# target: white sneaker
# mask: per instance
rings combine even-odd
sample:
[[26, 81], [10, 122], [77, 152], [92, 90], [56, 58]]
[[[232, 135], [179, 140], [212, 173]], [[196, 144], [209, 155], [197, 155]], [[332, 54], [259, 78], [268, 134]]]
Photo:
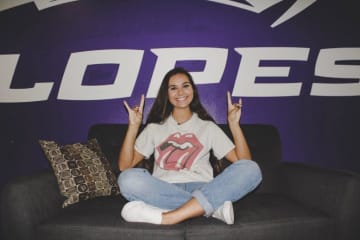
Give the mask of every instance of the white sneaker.
[[226, 223], [229, 224], [234, 224], [234, 215], [233, 206], [231, 201], [225, 201], [223, 205], [218, 208], [211, 216], [215, 218], [221, 220]]
[[167, 211], [168, 210], [161, 209], [147, 204], [141, 201], [133, 201], [126, 203], [122, 209], [121, 214], [122, 217], [128, 222], [139, 222], [157, 224], [161, 224], [162, 218], [162, 213]]

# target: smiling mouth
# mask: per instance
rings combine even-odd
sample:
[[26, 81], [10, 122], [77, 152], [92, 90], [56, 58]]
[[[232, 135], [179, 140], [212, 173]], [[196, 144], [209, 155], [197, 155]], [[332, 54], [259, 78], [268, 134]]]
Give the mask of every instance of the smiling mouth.
[[177, 102], [182, 103], [186, 102], [188, 98], [186, 95], [185, 97], [181, 97], [177, 98], [176, 99]]
[[186, 99], [188, 98], [185, 96], [180, 97], [176, 98], [176, 100], [181, 101], [185, 100]]

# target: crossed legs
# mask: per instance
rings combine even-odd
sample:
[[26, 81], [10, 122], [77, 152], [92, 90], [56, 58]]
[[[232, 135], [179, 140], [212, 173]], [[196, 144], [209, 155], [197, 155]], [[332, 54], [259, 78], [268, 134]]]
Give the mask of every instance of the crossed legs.
[[[190, 218], [204, 215], [208, 217], [214, 215], [214, 212], [223, 206], [226, 201], [234, 202], [240, 199], [254, 189], [261, 181], [261, 172], [258, 166], [255, 162], [248, 160], [241, 160], [231, 165], [209, 183], [200, 182], [180, 183], [171, 184], [158, 179], [154, 177], [145, 169], [134, 168], [126, 170], [119, 175], [118, 182], [122, 195], [131, 202], [129, 206], [125, 206], [123, 210], [127, 212], [138, 211], [141, 213], [147, 209], [151, 208], [148, 214], [154, 215], [156, 220], [152, 221], [140, 219], [132, 216], [125, 220], [147, 222], [159, 224], [175, 224]], [[139, 210], [140, 206], [145, 208]], [[140, 201], [141, 204], [134, 203]], [[230, 209], [232, 212], [232, 204]]]

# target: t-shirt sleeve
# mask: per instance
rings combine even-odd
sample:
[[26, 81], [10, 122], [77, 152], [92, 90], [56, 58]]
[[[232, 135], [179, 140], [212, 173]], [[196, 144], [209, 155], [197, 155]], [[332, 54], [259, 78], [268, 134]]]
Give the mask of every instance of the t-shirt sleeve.
[[135, 142], [135, 147], [134, 145], [135, 150], [142, 154], [146, 159], [150, 157], [153, 154], [154, 150], [155, 146], [154, 148], [153, 130], [153, 126], [150, 124], [144, 128], [137, 138]]
[[233, 142], [231, 140], [224, 132], [221, 128], [214, 123], [211, 123], [211, 131], [210, 129], [212, 136], [211, 135], [212, 143], [212, 148], [214, 155], [217, 159], [221, 159], [225, 157], [225, 155], [231, 151], [235, 146]]

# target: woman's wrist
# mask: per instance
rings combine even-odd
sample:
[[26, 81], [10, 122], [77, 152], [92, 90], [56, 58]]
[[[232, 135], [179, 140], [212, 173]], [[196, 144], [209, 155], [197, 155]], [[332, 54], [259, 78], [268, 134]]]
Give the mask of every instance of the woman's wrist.
[[230, 128], [231, 129], [236, 128], [240, 128], [240, 123], [236, 121], [228, 121], [228, 125]]
[[141, 124], [140, 122], [140, 124], [136, 123], [129, 123], [128, 126], [128, 131], [135, 132], [137, 133], [140, 128]]

